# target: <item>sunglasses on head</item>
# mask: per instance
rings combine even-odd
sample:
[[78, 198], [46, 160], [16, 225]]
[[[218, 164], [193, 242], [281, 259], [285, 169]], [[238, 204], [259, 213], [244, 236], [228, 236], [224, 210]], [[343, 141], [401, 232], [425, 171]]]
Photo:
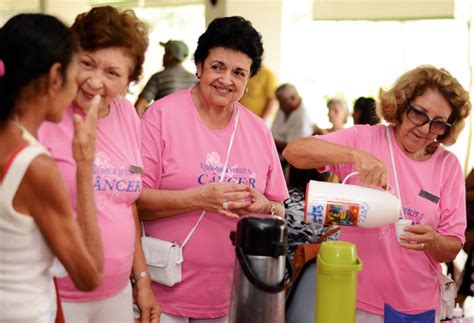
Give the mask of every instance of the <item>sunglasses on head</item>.
[[407, 104], [407, 116], [410, 121], [417, 126], [423, 126], [429, 122], [429, 131], [434, 134], [439, 136], [444, 135], [449, 131], [452, 125], [450, 123], [440, 120], [435, 119], [431, 119], [426, 112], [424, 112], [421, 108]]

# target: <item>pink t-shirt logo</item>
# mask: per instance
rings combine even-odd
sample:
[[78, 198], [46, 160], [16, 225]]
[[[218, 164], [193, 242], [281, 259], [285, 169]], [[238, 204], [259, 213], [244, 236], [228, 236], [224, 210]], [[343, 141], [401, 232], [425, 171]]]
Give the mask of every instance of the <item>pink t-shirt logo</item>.
[[[210, 183], [219, 182], [224, 166], [224, 165], [221, 161], [220, 155], [216, 152], [209, 152], [206, 157], [207, 157], [205, 162], [201, 162], [200, 166], [202, 171], [198, 176], [197, 180], [200, 185], [204, 185]], [[233, 165], [226, 168], [223, 182], [243, 184], [247, 184], [253, 188], [256, 188], [256, 174], [251, 169], [244, 167], [238, 167], [238, 165]]]

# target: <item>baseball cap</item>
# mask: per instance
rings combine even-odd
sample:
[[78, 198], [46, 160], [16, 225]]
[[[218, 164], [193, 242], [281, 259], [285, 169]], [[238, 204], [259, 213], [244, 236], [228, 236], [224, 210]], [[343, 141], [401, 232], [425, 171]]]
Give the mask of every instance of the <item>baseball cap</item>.
[[160, 45], [164, 47], [166, 51], [170, 52], [174, 57], [177, 60], [181, 62], [182, 61], [188, 56], [188, 49], [187, 45], [183, 42], [178, 40], [169, 40], [169, 41], [165, 43], [160, 41]]

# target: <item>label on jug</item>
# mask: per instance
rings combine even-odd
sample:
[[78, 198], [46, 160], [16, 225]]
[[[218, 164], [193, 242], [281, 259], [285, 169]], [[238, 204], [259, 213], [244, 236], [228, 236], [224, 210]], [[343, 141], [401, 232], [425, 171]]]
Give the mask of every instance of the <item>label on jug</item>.
[[366, 221], [368, 210], [368, 206], [365, 202], [360, 203], [341, 201], [312, 200], [308, 202], [305, 212], [305, 221], [309, 223], [315, 223], [323, 225], [327, 224], [331, 224], [347, 226], [357, 226]]

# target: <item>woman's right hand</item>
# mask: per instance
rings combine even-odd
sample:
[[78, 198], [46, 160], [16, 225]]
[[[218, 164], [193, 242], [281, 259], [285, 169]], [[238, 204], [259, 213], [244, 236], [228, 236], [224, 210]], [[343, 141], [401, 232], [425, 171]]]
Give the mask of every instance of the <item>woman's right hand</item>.
[[74, 134], [72, 144], [73, 157], [77, 164], [83, 162], [87, 164], [92, 164], [95, 153], [96, 133], [96, 129], [100, 100], [100, 96], [96, 95], [92, 100], [90, 106], [83, 120], [79, 115], [73, 115], [74, 127]]
[[228, 183], [209, 183], [198, 188], [199, 192], [199, 208], [206, 211], [218, 213], [231, 218], [239, 218], [239, 214], [231, 210], [235, 209], [241, 209], [247, 207], [251, 204], [251, 195], [249, 186], [244, 184]]
[[360, 182], [366, 185], [372, 185], [381, 187], [386, 188], [388, 184], [387, 175], [387, 168], [385, 164], [380, 160], [373, 155], [364, 151], [360, 150], [355, 150], [353, 153], [353, 163], [359, 173], [359, 178]]

